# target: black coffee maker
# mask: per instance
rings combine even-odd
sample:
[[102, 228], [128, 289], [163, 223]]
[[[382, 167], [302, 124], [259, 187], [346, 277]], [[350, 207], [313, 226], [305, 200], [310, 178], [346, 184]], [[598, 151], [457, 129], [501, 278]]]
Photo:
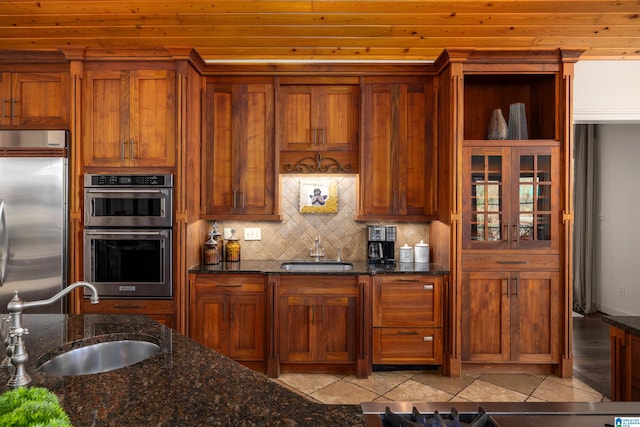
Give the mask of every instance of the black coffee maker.
[[368, 260], [370, 264], [395, 264], [395, 245], [397, 230], [395, 226], [385, 226], [369, 225], [367, 228], [367, 233], [368, 243], [367, 247], [368, 255]]

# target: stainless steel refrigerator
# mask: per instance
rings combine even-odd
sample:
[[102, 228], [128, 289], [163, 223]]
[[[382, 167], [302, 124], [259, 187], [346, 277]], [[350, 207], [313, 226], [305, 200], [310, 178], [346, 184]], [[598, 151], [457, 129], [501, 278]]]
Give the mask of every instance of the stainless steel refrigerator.
[[[16, 289], [23, 300], [30, 301], [50, 298], [67, 285], [68, 164], [67, 159], [68, 131], [17, 130], [0, 130], [0, 313], [6, 313], [8, 303]], [[65, 311], [64, 300], [52, 304], [28, 309], [30, 313], [61, 313]]]

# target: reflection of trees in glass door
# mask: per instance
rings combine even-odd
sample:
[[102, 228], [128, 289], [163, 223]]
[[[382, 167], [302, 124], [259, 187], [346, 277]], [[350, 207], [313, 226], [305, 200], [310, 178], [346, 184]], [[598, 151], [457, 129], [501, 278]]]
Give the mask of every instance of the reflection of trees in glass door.
[[559, 197], [557, 171], [559, 158], [557, 148], [543, 147], [510, 147], [468, 147], [464, 149], [463, 164], [464, 175], [463, 184], [463, 247], [467, 249], [520, 249], [549, 248], [554, 246], [552, 228], [557, 226]]
[[505, 233], [505, 225], [509, 219], [508, 215], [509, 193], [505, 184], [508, 179], [508, 172], [509, 160], [503, 156], [501, 147], [493, 147], [489, 148], [469, 148], [470, 152], [464, 156], [464, 170], [468, 171], [465, 175], [463, 196], [465, 208], [465, 227], [463, 233], [466, 247], [478, 246], [482, 247], [506, 244]]
[[518, 199], [518, 228], [517, 241], [524, 240], [550, 240], [551, 232], [551, 190], [552, 186], [551, 173], [551, 155], [547, 154], [542, 155], [529, 154], [520, 156]]

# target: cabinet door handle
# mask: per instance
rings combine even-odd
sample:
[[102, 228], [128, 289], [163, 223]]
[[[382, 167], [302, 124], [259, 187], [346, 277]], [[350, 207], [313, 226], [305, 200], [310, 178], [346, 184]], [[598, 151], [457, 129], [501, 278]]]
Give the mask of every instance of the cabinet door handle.
[[241, 284], [218, 284], [217, 283], [216, 288], [238, 288], [244, 286]]
[[232, 193], [233, 199], [233, 209], [235, 210], [237, 207], [236, 194], [237, 194], [236, 190], [233, 190], [233, 195]]
[[527, 264], [527, 261], [496, 261], [497, 264], [508, 265], [514, 265]]
[[312, 305], [311, 308], [312, 316], [311, 323], [314, 324], [315, 322], [315, 305]]
[[130, 159], [133, 160], [135, 159], [135, 155], [134, 151], [135, 151], [134, 147], [135, 141], [133, 138], [130, 142]]
[[423, 288], [425, 290], [433, 290], [434, 288], [434, 286], [432, 285], [424, 285]]
[[509, 280], [508, 276], [504, 276], [506, 277], [503, 277], [503, 290], [504, 288], [503, 296], [509, 297]]
[[398, 334], [401, 335], [418, 335], [418, 332], [416, 331], [399, 331]]
[[317, 129], [315, 128], [312, 129], [313, 135], [313, 145], [317, 145]]
[[243, 191], [241, 192], [242, 198], [242, 206], [241, 204], [242, 208], [240, 209], [245, 210], [245, 192]]
[[230, 304], [230, 321], [233, 322], [235, 321], [235, 304]]
[[325, 145], [325, 128], [320, 128], [321, 132], [321, 144], [324, 145]]
[[518, 276], [517, 276], [513, 278], [515, 287], [514, 288], [515, 290], [512, 296], [518, 297]]
[[7, 100], [6, 98], [2, 98], [2, 119], [5, 119], [6, 117], [6, 107], [5, 107]]
[[424, 342], [433, 342], [434, 338], [433, 336], [424, 336], [423, 339]]
[[125, 139], [122, 139], [121, 144], [121, 160], [124, 161], [125, 159]]
[[17, 101], [15, 98], [11, 100], [11, 117], [12, 119], [16, 118], [15, 110], [15, 105]]
[[514, 238], [516, 246], [517, 245], [519, 244], [519, 224], [514, 224], [513, 227], [513, 232], [515, 236]]

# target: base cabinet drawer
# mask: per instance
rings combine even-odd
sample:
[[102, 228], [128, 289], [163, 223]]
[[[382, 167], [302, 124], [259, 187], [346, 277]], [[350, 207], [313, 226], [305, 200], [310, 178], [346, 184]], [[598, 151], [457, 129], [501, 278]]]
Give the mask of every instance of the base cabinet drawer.
[[373, 328], [372, 339], [372, 360], [373, 364], [441, 364], [443, 361], [443, 333], [442, 328]]

